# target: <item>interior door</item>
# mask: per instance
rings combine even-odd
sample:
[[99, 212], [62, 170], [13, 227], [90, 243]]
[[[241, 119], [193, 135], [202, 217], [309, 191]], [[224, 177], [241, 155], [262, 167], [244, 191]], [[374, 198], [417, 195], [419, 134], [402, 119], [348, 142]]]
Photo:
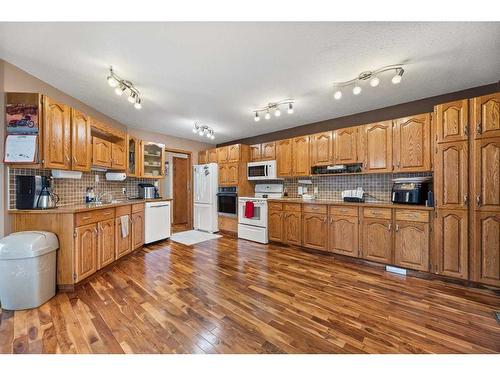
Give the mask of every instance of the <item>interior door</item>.
[[187, 208], [188, 200], [188, 159], [173, 156], [173, 224], [184, 224], [188, 222], [188, 206]]

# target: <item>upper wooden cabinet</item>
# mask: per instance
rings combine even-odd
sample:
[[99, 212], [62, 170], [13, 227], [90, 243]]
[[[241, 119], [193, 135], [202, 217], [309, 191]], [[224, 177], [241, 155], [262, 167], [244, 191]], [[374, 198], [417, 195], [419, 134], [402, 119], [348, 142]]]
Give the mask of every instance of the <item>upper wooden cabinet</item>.
[[219, 170], [219, 174], [218, 178], [219, 180], [219, 185], [224, 186], [234, 186], [238, 185], [239, 181], [239, 163], [225, 163], [223, 164], [219, 164], [218, 168]]
[[473, 127], [475, 139], [481, 139], [495, 137], [500, 137], [500, 92], [471, 99], [471, 126]]
[[138, 139], [129, 135], [127, 139], [127, 152], [128, 156], [126, 161], [127, 175], [133, 177], [140, 175], [140, 143]]
[[125, 170], [126, 168], [126, 151], [124, 146], [116, 143], [112, 143], [112, 148], [111, 146], [112, 154], [112, 168], [118, 170]]
[[311, 166], [325, 165], [329, 165], [333, 163], [333, 132], [331, 131], [326, 132], [314, 134], [310, 136], [310, 154]]
[[96, 166], [110, 168], [112, 164], [112, 144], [108, 141], [94, 136], [92, 139], [92, 147], [93, 153], [92, 164]]
[[203, 150], [198, 152], [198, 164], [206, 164], [207, 162], [207, 150]]
[[43, 115], [44, 119], [43, 142], [43, 166], [46, 168], [67, 170], [71, 169], [71, 111], [70, 107], [44, 96], [43, 101]]
[[229, 152], [228, 146], [224, 146], [224, 147], [217, 148], [217, 161], [219, 164], [228, 162], [228, 155], [229, 157], [228, 150]]
[[360, 160], [358, 158], [359, 136], [359, 127], [351, 127], [347, 128], [339, 129], [334, 131], [334, 164], [349, 164], [356, 163]]
[[211, 149], [207, 150], [206, 155], [206, 163], [217, 163], [217, 153], [216, 148]]
[[394, 172], [422, 172], [431, 170], [431, 139], [430, 116], [429, 112], [424, 114], [418, 115], [398, 119], [393, 121], [393, 146]]
[[309, 143], [309, 136], [299, 137], [293, 138], [292, 143], [292, 151], [293, 171], [293, 175], [298, 176], [305, 176], [310, 175], [310, 157], [309, 150], [310, 152]]
[[468, 124], [468, 101], [466, 99], [438, 105], [434, 109], [435, 117], [435, 123], [436, 139], [437, 143], [467, 140], [469, 131]]
[[78, 171], [89, 171], [91, 167], [92, 153], [91, 131], [90, 118], [82, 112], [72, 109], [71, 112], [71, 150], [72, 158], [71, 169]]
[[267, 142], [261, 144], [261, 160], [266, 161], [271, 160], [276, 160], [275, 142]]
[[474, 205], [475, 209], [483, 211], [500, 211], [500, 137], [495, 138], [476, 139], [473, 143], [474, 150], [473, 159], [473, 185], [472, 198], [475, 200]]
[[228, 156], [227, 160], [229, 163], [236, 162], [240, 161], [241, 157], [241, 145], [239, 144], [234, 144], [236, 145], [232, 145], [228, 146]]
[[230, 163], [243, 161], [244, 162], [248, 161], [249, 157], [249, 147], [246, 145], [239, 144], [236, 144], [217, 148], [216, 150], [217, 154], [217, 163]]
[[260, 161], [261, 159], [261, 144], [253, 144], [255, 145], [250, 145], [250, 161], [254, 162], [256, 161]]
[[469, 157], [467, 140], [458, 142], [442, 143], [436, 146], [435, 167], [434, 177], [435, 203], [438, 208], [447, 208], [464, 209], [468, 207], [468, 176], [469, 164], [468, 159]]
[[154, 178], [160, 179], [164, 177], [165, 173], [165, 145], [157, 143], [141, 141], [141, 177]]
[[277, 176], [280, 177], [292, 176], [292, 169], [293, 171], [292, 164], [292, 139], [285, 139], [276, 142], [276, 150], [277, 172]]
[[364, 149], [359, 152], [364, 153], [363, 167], [365, 172], [373, 172], [377, 173], [384, 172], [390, 172], [393, 170], [392, 143], [392, 121], [385, 121], [366, 125], [361, 129], [362, 135], [362, 139], [361, 143]]

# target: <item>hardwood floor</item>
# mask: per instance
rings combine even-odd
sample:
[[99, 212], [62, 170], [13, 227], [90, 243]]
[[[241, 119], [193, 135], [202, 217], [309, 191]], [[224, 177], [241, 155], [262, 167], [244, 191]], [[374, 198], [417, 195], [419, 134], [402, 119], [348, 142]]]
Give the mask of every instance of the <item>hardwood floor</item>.
[[421, 353], [485, 353], [500, 352], [500, 327], [493, 315], [493, 310], [500, 310], [500, 296], [491, 291], [468, 288], [448, 283], [389, 274], [380, 269], [352, 263], [322, 254], [310, 252], [299, 248], [257, 244], [225, 236], [220, 239], [205, 242], [191, 247], [167, 241], [144, 247], [78, 287], [73, 293], [61, 293], [38, 309], [14, 312], [2, 310], [0, 324], [0, 353]]

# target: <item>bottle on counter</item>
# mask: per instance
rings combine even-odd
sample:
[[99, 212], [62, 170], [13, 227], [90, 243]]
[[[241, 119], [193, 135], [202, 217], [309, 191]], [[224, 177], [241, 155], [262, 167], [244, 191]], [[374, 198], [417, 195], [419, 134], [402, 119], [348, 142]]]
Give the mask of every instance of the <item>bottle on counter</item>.
[[95, 193], [93, 187], [87, 187], [86, 190], [85, 202], [87, 203], [91, 203], [95, 202]]

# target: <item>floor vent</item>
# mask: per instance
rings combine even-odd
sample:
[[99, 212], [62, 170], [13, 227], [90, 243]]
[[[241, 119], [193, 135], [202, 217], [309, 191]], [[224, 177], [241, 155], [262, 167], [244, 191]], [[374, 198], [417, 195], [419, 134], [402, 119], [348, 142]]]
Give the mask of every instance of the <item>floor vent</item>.
[[500, 313], [499, 311], [495, 311], [497, 312], [494, 312], [495, 317], [499, 325], [500, 323]]
[[402, 275], [406, 275], [407, 274], [407, 270], [402, 268], [391, 266], [386, 266], [386, 271]]

